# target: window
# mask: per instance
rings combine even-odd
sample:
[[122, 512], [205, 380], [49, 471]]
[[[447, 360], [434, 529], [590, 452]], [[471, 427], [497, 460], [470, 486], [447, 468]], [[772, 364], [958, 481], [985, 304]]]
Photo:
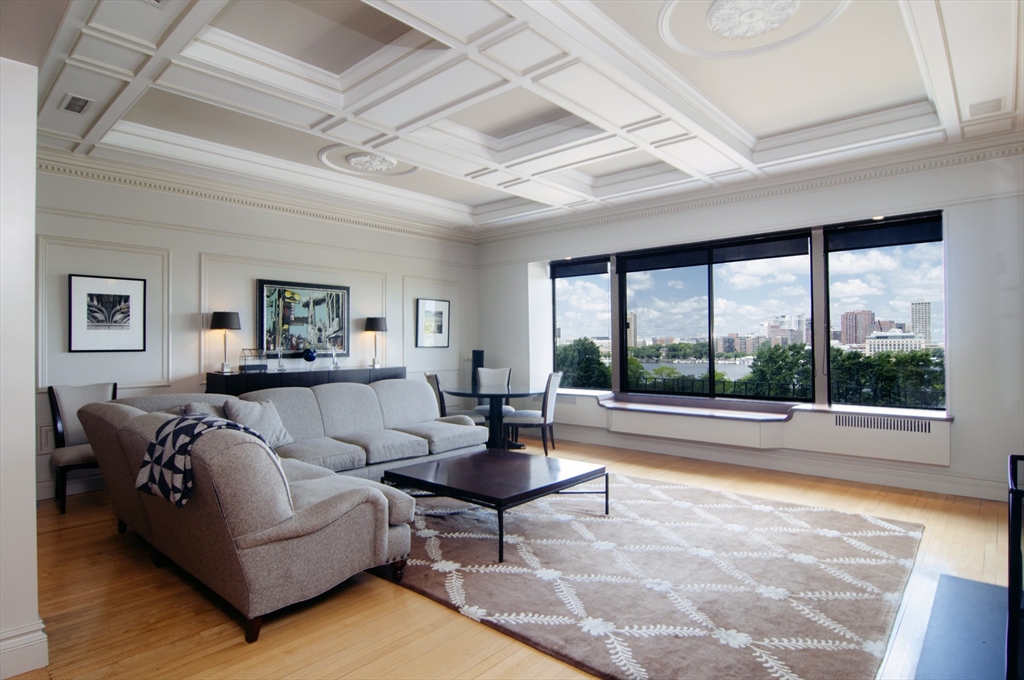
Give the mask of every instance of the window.
[[831, 403], [914, 408], [945, 408], [943, 262], [941, 213], [921, 215], [827, 228], [825, 233], [829, 286], [830, 349], [829, 351]]
[[617, 271], [625, 286], [625, 376], [622, 382], [624, 391], [691, 395], [745, 397], [809, 401], [813, 398], [813, 359], [810, 348], [810, 274], [809, 233], [804, 233], [745, 241], [733, 241], [676, 251], [662, 250], [617, 255]]
[[563, 372], [561, 386], [590, 389], [611, 389], [611, 313], [609, 259], [605, 257], [596, 260], [566, 261], [551, 263], [551, 275], [553, 280], [554, 318], [555, 370]]
[[[550, 263], [554, 289], [556, 368], [565, 372], [568, 386], [609, 389], [614, 371], [622, 392], [799, 401], [912, 408], [945, 408], [942, 213], [932, 212], [739, 239], [622, 253], [607, 257]], [[811, 291], [812, 267], [828, 289], [813, 302]], [[814, 349], [815, 318], [821, 322], [817, 335], [829, 345]], [[612, 357], [612, 332], [618, 333], [617, 356]], [[612, 284], [619, 306], [612, 311]]]

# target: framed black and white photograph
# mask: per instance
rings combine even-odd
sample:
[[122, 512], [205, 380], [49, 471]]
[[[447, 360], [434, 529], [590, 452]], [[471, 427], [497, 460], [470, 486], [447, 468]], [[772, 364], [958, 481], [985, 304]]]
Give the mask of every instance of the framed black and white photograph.
[[265, 351], [269, 357], [301, 358], [303, 351], [307, 348], [341, 357], [349, 356], [350, 288], [346, 286], [258, 280], [258, 348]]
[[69, 352], [113, 352], [146, 351], [146, 280], [120, 277], [104, 277], [70, 274], [69, 279]]
[[449, 348], [450, 312], [450, 301], [445, 300], [423, 299], [416, 299], [416, 347], [433, 348]]

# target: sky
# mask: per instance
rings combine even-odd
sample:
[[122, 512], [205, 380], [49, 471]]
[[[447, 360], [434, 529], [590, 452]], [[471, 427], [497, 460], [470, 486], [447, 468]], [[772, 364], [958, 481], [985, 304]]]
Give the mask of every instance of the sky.
[[[876, 319], [910, 323], [911, 303], [920, 299], [932, 302], [932, 341], [941, 342], [944, 330], [942, 243], [831, 253], [829, 263], [831, 326], [838, 331], [842, 312], [864, 309], [875, 311]], [[714, 265], [715, 313], [715, 335], [758, 333], [760, 324], [772, 315], [810, 315], [809, 255]], [[639, 337], [669, 336], [680, 339], [707, 336], [707, 275], [703, 266], [682, 269], [629, 273], [627, 277], [628, 310], [637, 314]], [[609, 275], [556, 279], [556, 309], [563, 342], [579, 337], [598, 337], [610, 335]]]

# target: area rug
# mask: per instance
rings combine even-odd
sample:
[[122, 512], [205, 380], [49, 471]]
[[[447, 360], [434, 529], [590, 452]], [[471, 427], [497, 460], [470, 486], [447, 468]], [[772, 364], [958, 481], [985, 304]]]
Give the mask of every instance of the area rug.
[[[497, 513], [447, 498], [418, 498], [411, 557], [401, 584], [598, 677], [636, 680], [670, 678], [873, 678], [878, 670], [921, 538], [923, 526], [676, 484], [611, 475], [611, 513], [605, 516], [603, 495], [552, 495], [505, 512], [505, 563], [497, 563]], [[590, 486], [590, 490], [603, 489], [602, 481]]]

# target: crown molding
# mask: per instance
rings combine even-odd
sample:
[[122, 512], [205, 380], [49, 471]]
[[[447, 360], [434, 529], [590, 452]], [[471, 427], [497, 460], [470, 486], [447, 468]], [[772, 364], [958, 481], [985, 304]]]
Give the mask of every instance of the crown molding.
[[293, 195], [254, 190], [215, 180], [204, 178], [200, 184], [193, 176], [118, 162], [112, 162], [39, 148], [37, 152], [37, 170], [43, 173], [65, 176], [161, 192], [342, 224], [349, 226], [462, 245], [476, 245], [476, 239], [471, 235], [425, 223], [419, 223], [347, 210], [338, 204], [309, 200]]
[[643, 207], [632, 206], [614, 211], [602, 211], [600, 215], [591, 215], [584, 219], [560, 219], [491, 231], [480, 235], [477, 245], [493, 245], [553, 234], [577, 231], [600, 226], [749, 201], [867, 182], [897, 176], [922, 173], [967, 164], [979, 163], [1004, 158], [1024, 155], [1024, 137], [1019, 133], [1011, 133], [996, 139], [990, 138], [984, 142], [958, 144], [954, 150], [946, 146], [945, 153], [922, 152], [900, 161], [891, 158], [862, 163], [860, 167], [831, 175], [809, 172], [798, 178], [789, 177], [784, 180], [762, 180], [744, 189], [727, 188], [707, 189], [692, 193], [685, 201], [676, 197], [660, 204], [649, 203]]

